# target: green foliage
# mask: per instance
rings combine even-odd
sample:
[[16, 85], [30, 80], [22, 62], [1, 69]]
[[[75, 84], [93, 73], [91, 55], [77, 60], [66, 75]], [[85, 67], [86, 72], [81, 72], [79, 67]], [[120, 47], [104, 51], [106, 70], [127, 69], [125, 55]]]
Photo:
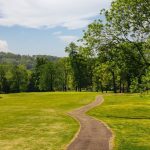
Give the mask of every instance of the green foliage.
[[69, 58], [67, 57], [65, 57], [61, 59], [55, 63], [56, 71], [55, 85], [55, 89], [58, 90], [62, 91], [66, 91], [72, 88], [72, 81], [73, 83], [72, 79], [73, 81], [72, 76], [72, 70], [70, 65]]
[[2, 92], [7, 93], [9, 91], [9, 87], [8, 82], [6, 76], [6, 71], [4, 67], [2, 66], [0, 66], [0, 92], [4, 93]]
[[84, 55], [79, 52], [81, 51], [80, 48], [82, 48], [78, 46], [74, 43], [69, 43], [71, 44], [67, 47], [66, 48], [66, 52], [70, 53], [69, 54], [70, 62], [70, 66], [71, 64], [74, 80], [74, 88], [75, 86], [76, 90], [81, 91], [83, 87], [84, 88], [89, 88], [87, 87], [91, 86], [91, 74], [90, 70], [89, 70], [91, 66], [90, 65], [88, 62], [88, 58], [87, 60]]
[[[69, 54], [70, 60], [74, 69], [73, 69], [76, 74], [74, 74], [75, 82], [82, 75], [82, 71], [80, 72], [77, 66], [80, 66], [85, 73], [85, 69], [82, 68], [83, 62], [87, 60], [93, 62], [91, 66], [92, 71], [91, 76], [92, 82], [90, 82], [90, 86], [97, 90], [101, 89], [103, 92], [104, 88], [106, 91], [112, 89], [115, 93], [118, 92], [143, 91], [149, 88], [144, 82], [144, 80], [148, 76], [148, 69], [150, 65], [149, 59], [150, 53], [149, 39], [150, 35], [150, 26], [149, 22], [150, 18], [150, 9], [149, 0], [138, 0], [140, 1], [132, 0], [115, 0], [112, 4], [110, 10], [104, 11], [106, 10], [101, 11], [103, 12], [106, 18], [105, 23], [98, 19], [89, 25], [87, 30], [84, 32], [84, 36], [80, 41], [82, 42], [82, 46], [79, 47], [72, 43], [65, 49]], [[81, 55], [83, 60], [80, 62]], [[88, 64], [85, 65], [88, 66]]]
[[31, 92], [38, 91], [36, 92], [43, 91], [66, 91], [70, 89], [74, 89], [72, 87], [73, 78], [72, 75], [72, 71], [69, 60], [70, 59], [66, 58], [58, 59], [57, 61], [53, 62], [49, 61], [48, 58], [44, 57], [37, 57], [36, 60], [35, 67], [30, 70], [25, 67], [27, 66], [21, 65], [5, 64], [1, 64], [0, 69], [0, 93], [22, 92], [29, 91], [27, 92]]
[[111, 27], [115, 33], [112, 33], [115, 35], [115, 39], [123, 41], [126, 41], [133, 44], [137, 48], [137, 52], [139, 53], [145, 64], [145, 65], [150, 66], [149, 61], [145, 56], [143, 52], [143, 50], [139, 45], [139, 43], [143, 43], [144, 42], [149, 38], [150, 34], [150, 19], [149, 21], [150, 15], [150, 1], [148, 0], [124, 0], [115, 0], [112, 4], [111, 9], [107, 11], [106, 12], [106, 18], [110, 27]]
[[36, 58], [40, 57], [45, 58], [52, 62], [54, 62], [58, 60], [59, 58], [54, 56], [42, 55], [35, 55], [31, 56], [27, 55], [21, 55], [10, 53], [8, 53], [0, 52], [0, 64], [9, 64], [18, 65], [22, 64], [20, 65], [24, 65], [28, 68], [26, 69], [31, 69], [35, 66], [36, 62]]
[[54, 64], [50, 62], [48, 63], [47, 63], [41, 66], [40, 74], [39, 85], [39, 89], [42, 91], [48, 91], [48, 90], [52, 91], [54, 90], [53, 88], [55, 77], [56, 71], [55, 73]]

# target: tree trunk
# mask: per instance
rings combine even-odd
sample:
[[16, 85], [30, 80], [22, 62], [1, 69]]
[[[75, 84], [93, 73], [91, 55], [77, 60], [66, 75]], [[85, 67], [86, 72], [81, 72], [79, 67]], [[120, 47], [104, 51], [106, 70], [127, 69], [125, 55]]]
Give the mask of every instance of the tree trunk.
[[120, 77], [120, 86], [119, 84], [120, 88], [119, 86], [120, 92], [121, 94], [122, 92], [122, 81]]
[[112, 70], [113, 82], [113, 87], [114, 93], [117, 93], [116, 83], [115, 74]]
[[128, 75], [127, 82], [127, 92], [130, 92], [130, 87], [131, 83], [130, 78]]
[[76, 93], [78, 91], [78, 87], [76, 86], [75, 90], [76, 88]]
[[124, 93], [125, 92], [125, 88], [123, 83], [123, 87], [122, 92]]
[[51, 80], [50, 91], [53, 91], [53, 77], [51, 73]]
[[104, 92], [102, 83], [100, 83], [101, 87], [102, 94]]

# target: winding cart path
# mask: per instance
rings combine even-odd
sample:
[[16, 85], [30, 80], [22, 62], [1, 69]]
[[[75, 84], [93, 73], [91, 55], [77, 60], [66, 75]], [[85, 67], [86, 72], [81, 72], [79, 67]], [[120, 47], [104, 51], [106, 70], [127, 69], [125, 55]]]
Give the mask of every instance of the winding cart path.
[[80, 131], [68, 147], [67, 150], [111, 150], [112, 148], [111, 139], [112, 141], [112, 133], [107, 127], [105, 124], [87, 115], [86, 112], [95, 107], [103, 103], [104, 100], [103, 99], [101, 96], [97, 96], [95, 101], [87, 105], [73, 111], [69, 113], [72, 117], [79, 121], [80, 125]]

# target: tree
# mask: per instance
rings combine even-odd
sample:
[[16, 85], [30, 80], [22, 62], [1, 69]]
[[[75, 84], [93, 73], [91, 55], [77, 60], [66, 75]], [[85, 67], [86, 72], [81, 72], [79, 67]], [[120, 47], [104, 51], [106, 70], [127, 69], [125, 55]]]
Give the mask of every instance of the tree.
[[66, 90], [70, 89], [70, 83], [72, 80], [72, 72], [69, 60], [69, 58], [65, 57], [60, 59], [55, 63], [56, 69], [56, 78], [55, 85], [57, 90], [68, 91]]
[[149, 59], [148, 57], [150, 52], [148, 48], [144, 48], [145, 43], [147, 43], [149, 35], [150, 37], [150, 32], [149, 17], [150, 19], [149, 10], [149, 1], [139, 0], [140, 1], [134, 0], [117, 0], [112, 3], [111, 10], [105, 11], [106, 20], [104, 23], [100, 20], [97, 20], [88, 26], [88, 29], [84, 33], [83, 39], [81, 40], [86, 48], [86, 54], [95, 57], [98, 63], [100, 69], [101, 64], [108, 64], [109, 68], [108, 70], [112, 76], [112, 81], [114, 92], [116, 92], [118, 88], [120, 92], [124, 91], [124, 87], [126, 86], [126, 91], [130, 92], [130, 87], [134, 78], [137, 78], [138, 84], [141, 84], [142, 80], [142, 76], [146, 74], [146, 71], [149, 66]]
[[29, 80], [28, 91], [40, 91], [39, 86], [40, 82], [39, 84], [40, 80], [40, 76], [43, 65], [47, 64], [48, 63], [48, 59], [46, 58], [41, 57], [37, 57], [36, 60], [35, 68], [34, 68], [32, 72]]
[[70, 62], [73, 72], [74, 80], [74, 84], [75, 88], [77, 91], [81, 91], [83, 87], [84, 88], [87, 88], [89, 86], [88, 69], [87, 61], [84, 56], [80, 53], [80, 46], [79, 48], [76, 44], [72, 43], [69, 43], [71, 44], [67, 47], [66, 48], [66, 52], [70, 53], [69, 54]]
[[112, 30], [116, 32], [115, 36], [117, 40], [122, 41], [130, 42], [132, 44], [136, 47], [138, 52], [145, 63], [146, 67], [150, 66], [150, 62], [149, 61], [144, 55], [144, 53], [141, 44], [147, 40], [149, 38], [150, 34], [150, 1], [148, 0], [115, 0], [112, 4], [111, 9], [107, 11], [106, 12], [106, 18], [108, 23]]
[[39, 83], [39, 87], [40, 91], [54, 91], [54, 87], [55, 73], [55, 68], [53, 63], [51, 62], [49, 62], [43, 65], [42, 66], [41, 71], [40, 69]]
[[9, 91], [9, 87], [8, 82], [6, 76], [6, 71], [4, 67], [5, 66], [0, 66], [0, 93], [8, 93]]
[[12, 66], [9, 71], [8, 74], [8, 78], [10, 86], [10, 91], [13, 92], [23, 92], [27, 91], [28, 81], [28, 73], [25, 66], [21, 65], [17, 66]]

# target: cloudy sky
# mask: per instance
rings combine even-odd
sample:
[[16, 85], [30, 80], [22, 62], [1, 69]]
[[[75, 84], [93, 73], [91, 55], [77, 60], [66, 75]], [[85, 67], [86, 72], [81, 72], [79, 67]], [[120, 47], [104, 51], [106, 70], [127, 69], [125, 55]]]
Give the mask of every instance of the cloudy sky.
[[108, 9], [112, 0], [0, 0], [0, 51], [11, 52], [21, 54], [46, 54], [60, 56], [65, 56], [64, 49], [66, 45], [72, 41], [75, 41], [81, 37], [83, 29], [86, 29], [87, 25], [94, 20], [99, 16], [100, 9], [104, 8]]

